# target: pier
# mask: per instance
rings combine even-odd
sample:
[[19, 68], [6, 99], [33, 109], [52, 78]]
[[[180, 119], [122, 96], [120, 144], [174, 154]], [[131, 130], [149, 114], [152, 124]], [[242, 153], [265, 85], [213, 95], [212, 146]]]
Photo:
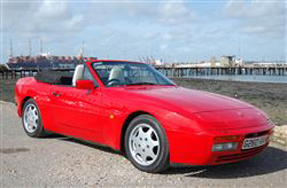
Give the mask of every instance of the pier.
[[[156, 66], [155, 68], [166, 76], [172, 78], [185, 78], [197, 76], [207, 76], [214, 75], [212, 76], [221, 75], [243, 75], [278, 76], [287, 76], [287, 67], [172, 67]], [[41, 71], [41, 69], [37, 70], [38, 69], [32, 69], [28, 70], [4, 70], [0, 71], [0, 79], [13, 79], [32, 76], [35, 76], [37, 72]], [[75, 69], [52, 69], [58, 71], [72, 71]]]
[[[16, 79], [26, 77], [32, 77], [36, 75], [40, 70], [32, 69], [34, 70], [7, 70], [1, 71], [0, 69], [0, 79]], [[52, 70], [59, 71], [74, 71], [74, 69], [54, 69]]]
[[221, 75], [250, 75], [271, 76], [287, 76], [287, 67], [175, 67], [156, 67], [156, 69], [163, 73], [166, 76], [171, 78], [176, 77], [181, 78], [195, 76], [200, 76]]

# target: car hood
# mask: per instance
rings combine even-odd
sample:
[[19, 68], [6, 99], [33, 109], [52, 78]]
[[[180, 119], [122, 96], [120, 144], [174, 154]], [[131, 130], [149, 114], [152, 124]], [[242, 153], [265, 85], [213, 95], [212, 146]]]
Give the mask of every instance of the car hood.
[[252, 108], [253, 106], [241, 101], [228, 97], [212, 93], [189, 89], [181, 87], [176, 86], [176, 87], [167, 86], [159, 87], [152, 86], [150, 87], [126, 87], [126, 91], [150, 97], [158, 100], [165, 103], [167, 105], [172, 105], [192, 113], [201, 112], [217, 111], [237, 109]]

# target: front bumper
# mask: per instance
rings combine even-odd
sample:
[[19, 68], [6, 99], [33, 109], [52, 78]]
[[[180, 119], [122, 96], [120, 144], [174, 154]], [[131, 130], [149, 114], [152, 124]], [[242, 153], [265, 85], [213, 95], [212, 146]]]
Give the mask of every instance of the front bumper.
[[255, 156], [263, 151], [268, 145], [268, 143], [262, 146], [246, 150], [242, 150], [239, 152], [228, 154], [222, 154], [214, 155], [211, 162], [211, 165], [213, 165], [225, 163], [229, 163], [236, 162], [241, 160], [245, 160]]
[[[245, 138], [257, 137], [258, 136], [269, 135], [269, 139], [272, 132], [273, 126], [267, 125], [263, 126], [244, 128], [236, 130], [216, 131], [205, 133], [191, 135], [186, 133], [172, 132], [168, 133], [168, 138], [171, 138], [170, 145], [170, 164], [196, 165], [215, 165], [219, 164], [236, 162], [238, 161], [247, 159], [257, 155], [265, 149], [268, 145], [270, 140], [268, 139], [266, 144], [259, 147], [243, 150], [241, 149]], [[225, 135], [239, 135], [238, 146], [236, 150], [228, 151], [219, 151], [213, 152], [211, 147], [215, 144], [214, 138], [217, 136], [223, 136]], [[222, 142], [231, 142], [227, 140], [225, 141], [219, 141]]]

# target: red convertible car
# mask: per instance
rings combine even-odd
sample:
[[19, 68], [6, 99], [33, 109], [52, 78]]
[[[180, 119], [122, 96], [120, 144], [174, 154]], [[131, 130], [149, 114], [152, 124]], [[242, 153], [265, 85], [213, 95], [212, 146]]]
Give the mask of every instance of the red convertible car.
[[52, 132], [94, 142], [124, 152], [133, 165], [144, 172], [159, 172], [165, 170], [171, 165], [181, 164], [186, 165], [213, 165], [234, 162], [250, 158], [261, 152], [268, 145], [270, 136], [274, 127], [267, 115], [253, 106], [235, 99], [211, 93], [179, 87], [148, 64], [134, 62], [103, 60], [97, 60], [76, 66], [75, 72], [62, 72], [42, 71], [35, 77], [22, 78], [16, 83], [15, 97], [19, 116], [22, 117], [23, 128], [30, 137], [44, 137], [48, 132]]

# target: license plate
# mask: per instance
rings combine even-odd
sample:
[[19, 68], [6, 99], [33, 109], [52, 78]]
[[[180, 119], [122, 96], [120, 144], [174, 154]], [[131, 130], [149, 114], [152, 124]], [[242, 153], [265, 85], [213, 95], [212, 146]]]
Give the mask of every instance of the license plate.
[[244, 140], [243, 144], [242, 149], [249, 149], [258, 147], [266, 144], [268, 140], [268, 135], [266, 135], [262, 136], [253, 138], [248, 138]]

